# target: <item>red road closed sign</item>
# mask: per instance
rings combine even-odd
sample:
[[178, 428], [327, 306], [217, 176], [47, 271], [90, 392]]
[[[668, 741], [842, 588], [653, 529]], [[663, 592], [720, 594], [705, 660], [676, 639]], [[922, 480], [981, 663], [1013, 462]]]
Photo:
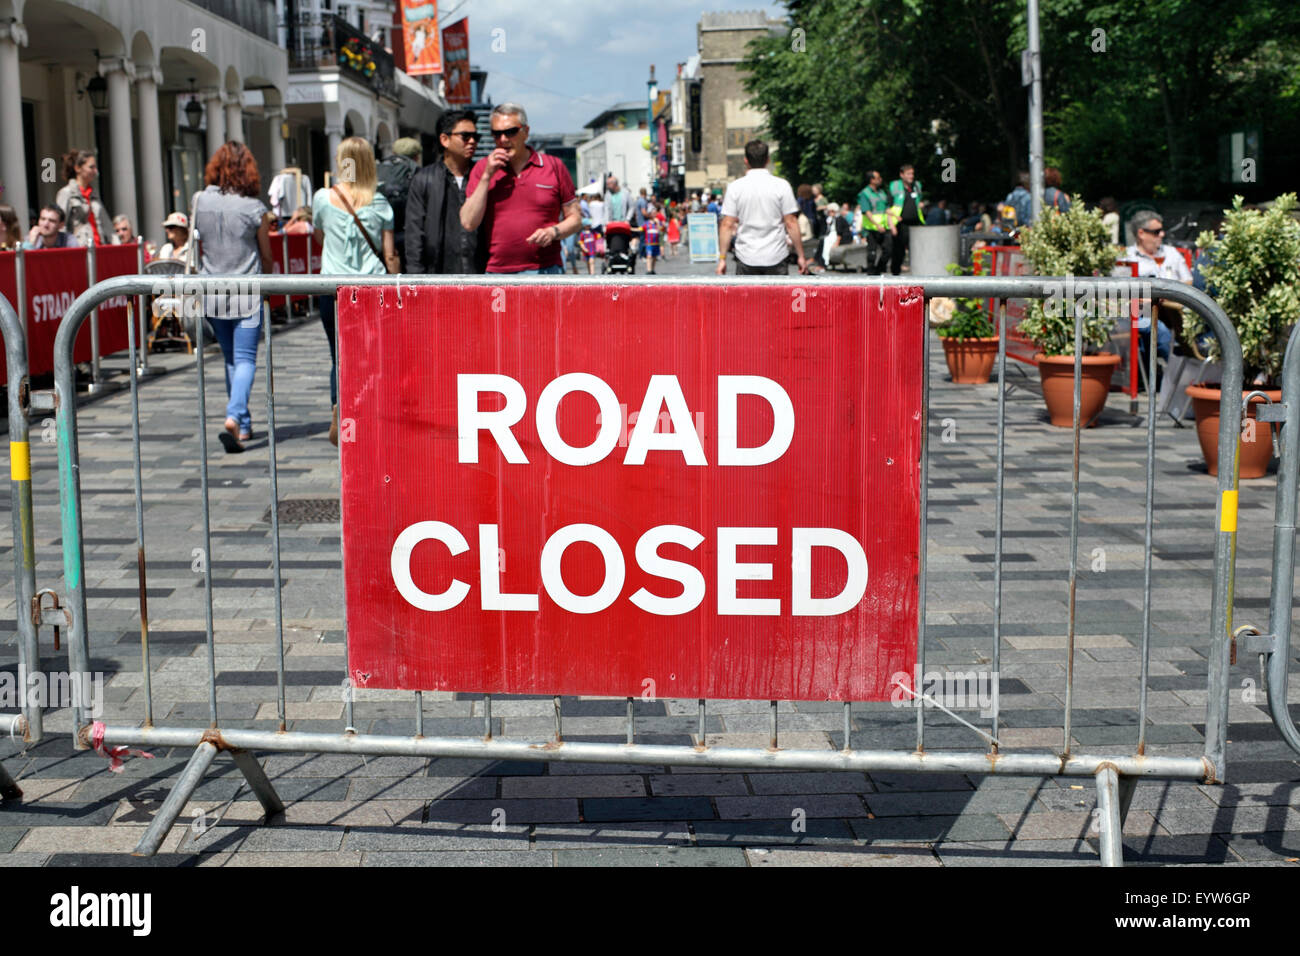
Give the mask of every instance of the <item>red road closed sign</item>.
[[561, 285], [539, 282], [501, 286], [348, 288], [338, 290], [343, 544], [351, 677], [356, 686], [473, 692], [709, 698], [888, 700], [891, 675], [913, 671], [916, 640], [924, 323], [920, 290], [804, 285]]

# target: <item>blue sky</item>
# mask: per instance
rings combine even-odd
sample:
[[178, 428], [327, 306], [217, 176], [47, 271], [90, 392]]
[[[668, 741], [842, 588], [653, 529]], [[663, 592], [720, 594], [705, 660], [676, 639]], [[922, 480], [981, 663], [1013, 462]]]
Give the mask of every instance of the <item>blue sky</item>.
[[496, 102], [514, 100], [526, 107], [533, 133], [577, 132], [602, 110], [622, 100], [646, 100], [649, 65], [653, 63], [661, 86], [670, 83], [677, 65], [696, 52], [696, 25], [702, 12], [764, 9], [771, 17], [784, 14], [779, 5], [756, 2], [709, 2], [705, 0], [604, 0], [440, 0], [440, 25], [445, 26], [468, 14], [472, 65], [489, 71], [486, 93]]

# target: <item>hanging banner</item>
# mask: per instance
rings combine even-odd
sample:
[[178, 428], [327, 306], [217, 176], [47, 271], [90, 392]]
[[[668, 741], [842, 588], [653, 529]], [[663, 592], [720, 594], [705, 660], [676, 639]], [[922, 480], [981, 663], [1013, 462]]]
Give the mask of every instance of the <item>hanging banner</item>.
[[919, 289], [733, 283], [641, 286], [536, 284], [339, 288], [342, 519], [350, 677], [355, 686], [472, 692], [756, 699], [887, 700], [893, 675], [913, 670], [917, 627], [925, 318]]
[[442, 31], [443, 70], [445, 85], [445, 100], [449, 105], [468, 106], [471, 102], [471, 82], [468, 35], [468, 18], [463, 18]]
[[396, 65], [411, 76], [442, 73], [439, 45], [436, 0], [401, 0], [398, 10], [401, 44], [395, 42], [393, 48]]

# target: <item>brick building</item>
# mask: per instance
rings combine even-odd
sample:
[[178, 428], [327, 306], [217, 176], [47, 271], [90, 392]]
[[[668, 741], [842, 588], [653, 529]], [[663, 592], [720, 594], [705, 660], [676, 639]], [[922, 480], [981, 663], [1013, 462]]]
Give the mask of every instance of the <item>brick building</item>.
[[[759, 136], [766, 119], [763, 112], [746, 106], [751, 96], [743, 89], [743, 74], [739, 67], [750, 41], [768, 34], [782, 34], [788, 31], [787, 21], [769, 18], [761, 11], [703, 13], [697, 26], [698, 72], [700, 90], [701, 150], [698, 154], [689, 149], [690, 137], [687, 129], [686, 176], [688, 190], [693, 184], [720, 189], [729, 181], [744, 174], [743, 148], [746, 142]], [[776, 143], [769, 143], [775, 153]]]

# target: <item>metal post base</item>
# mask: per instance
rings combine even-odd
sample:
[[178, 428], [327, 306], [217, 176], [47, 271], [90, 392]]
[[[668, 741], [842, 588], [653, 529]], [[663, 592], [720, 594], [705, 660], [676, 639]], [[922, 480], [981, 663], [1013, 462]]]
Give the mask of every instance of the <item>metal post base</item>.
[[210, 742], [204, 741], [199, 744], [176, 784], [155, 816], [133, 852], [134, 856], [151, 856], [156, 853], [203, 777], [218, 752], [217, 747]]
[[1136, 785], [1134, 778], [1121, 778], [1113, 765], [1104, 765], [1097, 771], [1097, 825], [1100, 831], [1100, 847], [1101, 865], [1105, 867], [1123, 867], [1123, 822]]
[[15, 780], [0, 763], [0, 797], [4, 800], [17, 800], [22, 798], [22, 791]]
[[240, 749], [232, 749], [230, 753], [236, 765], [243, 774], [250, 787], [258, 798], [269, 818], [283, 812], [285, 807], [256, 757], [248, 751]]

